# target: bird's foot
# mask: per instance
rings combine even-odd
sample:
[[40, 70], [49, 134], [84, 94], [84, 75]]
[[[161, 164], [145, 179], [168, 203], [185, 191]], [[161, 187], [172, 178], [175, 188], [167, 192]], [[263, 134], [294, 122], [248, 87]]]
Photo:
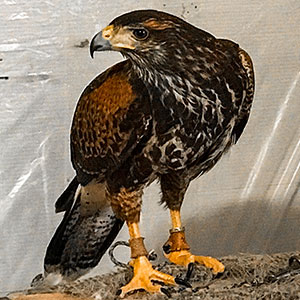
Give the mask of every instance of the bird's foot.
[[119, 294], [122, 299], [127, 293], [132, 291], [139, 290], [144, 290], [150, 293], [164, 292], [161, 290], [161, 286], [153, 284], [152, 281], [162, 282], [163, 284], [174, 285], [176, 284], [173, 276], [169, 275], [153, 269], [153, 268], [146, 256], [141, 256], [131, 260], [130, 264], [134, 269], [134, 275], [130, 282], [126, 285], [120, 289], [120, 293]]
[[216, 259], [211, 257], [193, 255], [189, 250], [190, 248], [188, 244], [185, 239], [185, 235], [184, 230], [179, 231], [170, 231], [170, 236], [168, 240], [163, 247], [164, 253], [167, 259], [173, 263], [178, 265], [187, 266], [191, 263], [198, 263], [207, 267], [208, 268], [212, 269], [213, 273], [215, 274], [224, 272], [225, 268], [223, 264]]
[[225, 268], [223, 264], [216, 259], [208, 256], [197, 256], [192, 254], [187, 250], [180, 250], [178, 251], [174, 251], [169, 253], [165, 253], [165, 256], [173, 263], [178, 265], [187, 266], [191, 263], [198, 263], [207, 267], [208, 268], [212, 269], [213, 273], [215, 274], [224, 272]]

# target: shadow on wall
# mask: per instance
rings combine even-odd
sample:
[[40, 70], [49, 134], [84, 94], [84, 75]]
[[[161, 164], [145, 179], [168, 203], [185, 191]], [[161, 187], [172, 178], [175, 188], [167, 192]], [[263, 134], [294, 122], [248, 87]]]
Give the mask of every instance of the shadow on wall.
[[298, 250], [300, 249], [300, 207], [289, 208], [270, 205], [263, 201], [256, 201], [245, 204], [229, 206], [217, 211], [216, 215], [211, 215], [202, 219], [195, 217], [185, 221], [186, 233], [187, 239], [194, 254], [217, 256], [221, 256], [240, 253], [251, 253], [255, 254], [264, 253], [273, 253]]

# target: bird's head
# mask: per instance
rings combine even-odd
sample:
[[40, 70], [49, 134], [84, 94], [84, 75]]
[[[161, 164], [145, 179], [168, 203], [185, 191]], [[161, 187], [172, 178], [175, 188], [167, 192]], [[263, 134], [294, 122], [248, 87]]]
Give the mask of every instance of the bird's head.
[[160, 11], [150, 10], [138, 10], [119, 16], [100, 32], [95, 35], [90, 44], [90, 51], [92, 58], [95, 51], [99, 51], [112, 50], [121, 52], [126, 57], [132, 60], [133, 64], [141, 68], [152, 68], [161, 70], [165, 69], [175, 71], [178, 67], [182, 70], [182, 66], [177, 65], [188, 56], [192, 57], [197, 47], [203, 43], [208, 43], [210, 39], [214, 39], [214, 37], [206, 33], [177, 17]]

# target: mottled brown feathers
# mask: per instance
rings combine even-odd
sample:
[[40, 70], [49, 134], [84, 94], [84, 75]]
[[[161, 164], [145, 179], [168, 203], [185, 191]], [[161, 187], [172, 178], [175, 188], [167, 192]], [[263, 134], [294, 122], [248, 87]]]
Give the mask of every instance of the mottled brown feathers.
[[134, 100], [135, 96], [132, 90], [132, 85], [128, 81], [128, 77], [124, 73], [114, 74], [110, 77], [106, 79], [106, 81], [102, 83], [102, 85], [91, 92], [88, 97], [91, 104], [90, 109], [94, 109], [105, 116], [110, 116], [117, 112], [120, 109], [125, 108]]
[[[99, 173], [103, 177], [107, 176], [106, 172], [113, 172], [116, 167], [125, 159], [129, 156], [132, 150], [143, 136], [145, 132], [144, 127], [148, 124], [147, 120], [149, 117], [149, 108], [147, 104], [147, 99], [148, 95], [145, 91], [145, 87], [136, 79], [133, 85], [130, 81], [132, 79], [129, 73], [130, 62], [125, 61], [111, 68], [99, 76], [87, 87], [79, 101], [75, 112], [71, 132], [71, 148], [72, 160], [79, 175], [81, 183], [88, 182]], [[137, 97], [137, 90], [139, 94]]]
[[121, 188], [119, 192], [115, 194], [111, 193], [108, 194], [109, 201], [110, 201], [113, 209], [116, 213], [118, 218], [120, 218], [132, 223], [134, 222], [138, 222], [139, 220], [139, 214], [141, 210], [142, 198], [142, 191], [140, 190], [136, 190], [130, 191], [129, 189]]
[[[94, 90], [88, 95], [87, 95], [79, 102], [75, 116], [73, 127], [73, 132], [76, 131], [77, 135], [73, 141], [79, 145], [82, 153], [86, 157], [99, 156], [102, 150], [113, 136], [118, 128], [114, 128], [113, 119], [118, 116], [115, 114], [122, 114], [122, 109], [126, 108], [124, 99], [114, 82], [113, 78], [110, 78], [98, 88]], [[132, 92], [127, 100], [132, 101]], [[128, 94], [128, 89], [125, 93]]]
[[73, 129], [77, 133], [76, 140], [74, 136], [74, 142], [79, 145], [82, 153], [86, 158], [94, 156], [100, 156], [103, 149], [109, 146], [117, 139], [125, 138], [119, 130], [116, 124], [123, 118], [127, 111], [129, 106], [135, 98], [132, 88], [124, 74], [115, 74], [109, 77], [98, 87], [91, 91], [91, 93], [85, 95], [78, 104], [74, 120]]

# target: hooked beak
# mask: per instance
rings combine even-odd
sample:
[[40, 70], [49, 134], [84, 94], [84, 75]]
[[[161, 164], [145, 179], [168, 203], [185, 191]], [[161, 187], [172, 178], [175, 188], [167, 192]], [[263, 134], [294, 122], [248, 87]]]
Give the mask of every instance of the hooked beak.
[[93, 59], [94, 57], [94, 52], [96, 51], [100, 51], [111, 50], [111, 45], [109, 41], [109, 40], [104, 39], [102, 35], [102, 31], [100, 32], [94, 36], [90, 44], [90, 54]]
[[110, 25], [105, 28], [100, 32], [95, 35], [92, 40], [90, 44], [90, 54], [93, 59], [94, 53], [96, 51], [101, 51], [112, 50], [112, 46], [110, 42], [110, 39], [112, 35], [113, 29], [113, 25]]

